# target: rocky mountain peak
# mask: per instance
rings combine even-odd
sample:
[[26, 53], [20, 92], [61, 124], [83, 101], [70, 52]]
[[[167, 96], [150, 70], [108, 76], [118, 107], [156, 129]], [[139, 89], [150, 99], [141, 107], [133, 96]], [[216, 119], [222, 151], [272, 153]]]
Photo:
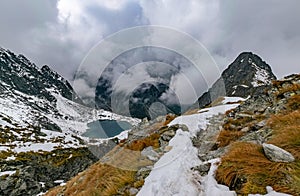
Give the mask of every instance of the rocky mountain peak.
[[78, 102], [81, 102], [78, 98], [71, 85], [64, 78], [54, 71], [50, 69], [50, 67], [46, 65], [40, 69], [33, 63], [28, 60], [23, 54], [17, 55], [10, 51], [2, 48], [0, 48], [0, 75], [1, 85], [5, 85], [9, 86], [10, 90], [15, 91], [15, 90], [19, 91], [28, 95], [32, 95], [42, 97], [50, 101], [55, 100], [50, 91], [54, 91], [57, 93], [70, 100], [74, 99]]
[[224, 96], [241, 97], [245, 98], [261, 92], [268, 87], [271, 83], [276, 77], [273, 73], [270, 66], [257, 55], [250, 52], [243, 52], [223, 71], [220, 78], [215, 82], [211, 88], [198, 99], [199, 107], [202, 107], [209, 104], [220, 96]]
[[60, 75], [55, 71], [51, 69], [48, 65], [43, 65], [41, 69], [40, 68], [41, 73], [45, 76], [52, 77], [52, 78], [57, 80], [66, 82], [66, 80]]

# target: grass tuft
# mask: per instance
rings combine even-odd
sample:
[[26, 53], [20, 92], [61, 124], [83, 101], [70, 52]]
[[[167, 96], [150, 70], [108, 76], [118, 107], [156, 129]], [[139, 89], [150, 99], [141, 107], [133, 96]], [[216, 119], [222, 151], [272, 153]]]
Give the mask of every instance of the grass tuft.
[[217, 139], [218, 148], [219, 147], [223, 147], [227, 146], [231, 143], [237, 140], [243, 136], [244, 134], [243, 132], [239, 131], [232, 131], [223, 129], [220, 133]]
[[107, 196], [114, 195], [118, 193], [119, 188], [126, 186], [126, 185], [134, 182], [135, 176], [135, 171], [128, 171], [124, 170], [105, 164], [98, 163], [92, 166], [85, 172], [80, 174], [67, 183], [66, 187], [57, 187], [49, 191], [46, 195], [49, 196], [54, 196], [58, 195], [62, 193], [66, 196], [76, 195], [77, 196], [96, 195]]
[[[267, 142], [282, 148], [290, 153], [295, 157], [295, 161], [291, 163], [281, 163], [273, 162], [267, 159], [264, 154], [261, 146], [256, 144], [244, 142], [232, 142], [236, 138], [226, 131], [220, 134], [221, 135], [220, 139], [224, 144], [231, 143], [229, 150], [222, 158], [222, 161], [216, 173], [216, 178], [218, 182], [226, 185], [235, 190], [239, 194], [244, 195], [252, 193], [266, 194], [265, 187], [268, 186], [272, 186], [276, 191], [296, 195], [300, 192], [300, 124], [299, 95], [293, 95], [288, 100], [286, 106], [287, 110], [283, 111], [279, 114], [273, 115], [269, 118], [267, 124], [272, 131], [272, 136]], [[230, 124], [226, 125], [229, 127]], [[233, 124], [238, 124], [234, 122]]]
[[143, 138], [139, 140], [135, 140], [131, 142], [131, 143], [126, 146], [127, 149], [135, 151], [141, 151], [145, 148], [151, 146], [154, 148], [159, 148], [159, 141], [160, 135], [158, 133], [154, 133], [149, 136], [145, 138]]
[[291, 97], [290, 97], [288, 101], [287, 106], [289, 110], [299, 110], [300, 108], [300, 95], [295, 95]]
[[261, 146], [256, 144], [245, 142], [235, 142], [231, 147], [228, 153], [222, 158], [222, 162], [218, 168], [216, 174], [216, 178], [218, 182], [226, 185], [235, 190], [239, 194], [245, 195], [250, 193], [255, 194], [266, 194], [265, 186], [271, 186], [277, 191], [292, 194], [299, 193], [300, 186], [294, 186], [295, 182], [292, 178], [287, 178], [287, 176], [291, 176], [297, 172], [297, 164], [299, 168], [299, 162], [295, 163], [278, 163], [269, 161], [264, 155], [263, 151]]
[[164, 123], [162, 124], [165, 126], [169, 124], [170, 122], [176, 118], [176, 115], [172, 115], [168, 114], [167, 116], [166, 114], [166, 119]]

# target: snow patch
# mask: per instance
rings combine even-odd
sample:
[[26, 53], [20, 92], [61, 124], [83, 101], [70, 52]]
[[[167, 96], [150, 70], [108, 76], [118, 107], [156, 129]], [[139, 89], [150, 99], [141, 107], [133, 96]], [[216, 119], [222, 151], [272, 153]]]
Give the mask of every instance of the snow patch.
[[39, 185], [40, 183], [43, 189], [45, 186], [45, 182], [39, 182]]
[[202, 183], [204, 187], [204, 191], [205, 193], [209, 193], [209, 195], [216, 196], [236, 196], [236, 195], [235, 191], [230, 191], [228, 187], [224, 185], [218, 184], [214, 176], [215, 172], [216, 171], [218, 166], [217, 165], [220, 161], [220, 159], [213, 159], [208, 162], [211, 163], [211, 167], [209, 171], [208, 175], [203, 178]]
[[243, 85], [238, 85], [245, 88], [249, 88], [249, 86], [245, 85], [241, 84]]
[[59, 184], [59, 186], [65, 186], [67, 184], [63, 181], [65, 180], [58, 180], [54, 181], [55, 184]]
[[266, 70], [259, 67], [253, 62], [252, 63], [252, 64], [256, 70], [255, 76], [254, 77], [254, 81], [251, 82], [251, 84], [255, 87], [261, 86], [264, 85], [271, 84], [271, 82], [269, 78], [270, 78], [269, 74]]
[[10, 175], [8, 176], [13, 175], [17, 172], [15, 171], [3, 171], [5, 172], [0, 172], [0, 178], [1, 176]]
[[202, 109], [198, 111], [199, 113], [200, 114], [186, 115], [180, 116], [174, 119], [169, 125], [170, 126], [177, 124], [185, 124], [188, 128], [191, 134], [191, 136], [195, 136], [197, 132], [201, 130], [202, 129], [206, 129], [208, 123], [208, 119], [211, 117], [220, 113], [224, 113], [228, 110], [232, 109], [238, 106], [240, 104], [232, 104], [230, 105], [221, 105], [209, 108]]
[[239, 97], [224, 97], [224, 101], [223, 99], [222, 104], [226, 104], [231, 102], [232, 103], [241, 101], [245, 101], [246, 99]]
[[2, 151], [6, 151], [10, 149], [10, 147], [4, 146], [0, 146], [0, 153]]
[[13, 155], [11, 156], [6, 158], [6, 162], [7, 161], [15, 160], [17, 158]]
[[23, 152], [27, 152], [31, 151], [36, 152], [43, 150], [41, 151], [51, 151], [55, 149], [55, 147], [57, 147], [60, 145], [57, 143], [37, 143], [27, 142], [23, 143], [21, 142], [12, 150], [17, 153]]
[[274, 191], [272, 187], [271, 186], [267, 186], [267, 188], [266, 186], [267, 194], [263, 195], [259, 194], [250, 194], [247, 196], [293, 196], [289, 194], [281, 193]]

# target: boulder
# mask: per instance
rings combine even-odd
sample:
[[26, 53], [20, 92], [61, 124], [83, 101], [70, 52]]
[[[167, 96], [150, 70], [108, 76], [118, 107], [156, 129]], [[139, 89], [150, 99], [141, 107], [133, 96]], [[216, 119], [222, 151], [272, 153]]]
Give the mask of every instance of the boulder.
[[129, 191], [130, 195], [136, 195], [137, 194], [139, 190], [135, 188], [130, 188]]
[[159, 154], [158, 153], [154, 151], [152, 146], [150, 146], [142, 150], [141, 154], [146, 157], [150, 160], [153, 161], [157, 161], [159, 157]]
[[295, 159], [292, 154], [291, 154], [283, 149], [271, 144], [264, 143], [263, 145], [263, 149], [266, 156], [269, 160], [276, 162], [293, 162]]

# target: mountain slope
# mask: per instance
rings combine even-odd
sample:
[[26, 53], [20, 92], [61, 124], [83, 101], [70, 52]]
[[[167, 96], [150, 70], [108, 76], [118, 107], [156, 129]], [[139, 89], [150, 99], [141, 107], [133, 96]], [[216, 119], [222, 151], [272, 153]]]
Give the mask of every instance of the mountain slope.
[[[34, 64], [30, 62], [27, 58], [22, 55], [16, 55], [10, 51], [0, 48], [0, 75], [1, 81], [10, 87], [10, 90], [17, 90], [23, 93], [28, 95], [39, 96], [40, 98], [44, 98], [50, 101], [56, 100], [54, 99], [56, 98], [52, 96], [49, 90], [50, 89], [58, 94], [60, 94], [67, 99], [75, 101], [81, 103], [81, 102], [68, 81], [66, 80], [57, 73], [49, 68], [46, 64], [40, 69]], [[2, 88], [5, 88], [2, 83]]]
[[88, 123], [99, 119], [123, 119], [129, 121], [134, 124], [139, 121], [133, 119], [124, 117], [102, 110], [96, 110], [82, 105], [80, 99], [76, 94], [68, 81], [47, 66], [44, 66], [40, 69], [22, 55], [16, 55], [9, 51], [1, 48], [0, 53], [0, 69], [2, 70], [0, 73], [0, 92], [1, 106], [0, 113], [14, 123], [22, 127], [33, 126], [55, 131], [64, 132], [72, 132], [75, 134], [81, 134], [86, 131]]
[[[226, 195], [230, 196], [254, 194], [258, 196], [290, 196], [299, 194], [299, 123], [300, 75], [293, 75], [278, 81], [274, 81], [269, 91], [263, 94], [254, 96], [246, 100], [241, 98], [226, 97], [215, 106], [199, 110], [195, 114], [179, 116], [169, 123], [169, 116], [165, 120], [145, 122], [136, 127], [128, 139], [120, 144], [101, 160], [74, 178], [65, 185], [51, 190], [45, 195], [51, 196], [64, 194], [77, 195], [150, 195]], [[270, 160], [267, 153], [262, 147], [264, 143], [271, 143], [289, 151], [295, 159], [289, 162], [278, 162]]]
[[88, 130], [88, 123], [104, 119], [113, 120], [120, 120], [129, 122], [133, 125], [140, 121], [101, 110], [97, 110], [82, 105], [80, 100], [74, 91], [69, 82], [57, 73], [51, 70], [48, 66], [44, 66], [40, 69], [22, 55], [16, 55], [8, 50], [0, 48], [0, 129], [1, 133], [0, 138], [0, 195], [35, 195], [67, 180], [93, 163], [101, 156], [116, 145], [111, 139], [103, 139], [91, 138], [80, 136]]
[[[250, 194], [286, 196], [290, 194], [296, 195], [299, 191], [299, 111], [300, 79], [299, 75], [293, 75], [278, 81], [271, 82], [270, 78], [260, 83], [256, 74], [265, 71], [253, 72], [253, 79], [239, 83], [243, 85], [252, 85], [251, 90], [263, 90], [263, 93], [247, 94], [247, 99], [236, 97], [223, 97], [213, 103], [214, 107], [208, 107], [197, 111], [193, 114], [188, 114], [177, 117], [166, 116], [149, 122], [145, 121], [138, 125], [129, 133], [129, 137], [123, 141], [97, 163], [71, 180], [65, 185], [49, 191], [46, 195], [59, 195], [63, 194], [80, 195], [92, 194], [105, 195], [211, 195], [223, 195], [234, 196], [238, 194], [246, 195]], [[271, 143], [289, 151], [294, 158], [289, 162], [276, 162], [271, 160], [268, 153], [263, 148], [265, 143]], [[256, 70], [260, 70], [252, 64], [247, 63]]]
[[271, 67], [267, 64], [258, 56], [250, 52], [243, 52], [223, 71], [220, 78], [214, 83], [210, 89], [199, 98], [196, 105], [201, 108], [209, 104], [220, 96], [226, 96], [241, 97], [245, 98], [254, 94], [264, 93], [263, 92], [271, 83], [271, 81], [276, 79], [276, 76], [272, 72]]

